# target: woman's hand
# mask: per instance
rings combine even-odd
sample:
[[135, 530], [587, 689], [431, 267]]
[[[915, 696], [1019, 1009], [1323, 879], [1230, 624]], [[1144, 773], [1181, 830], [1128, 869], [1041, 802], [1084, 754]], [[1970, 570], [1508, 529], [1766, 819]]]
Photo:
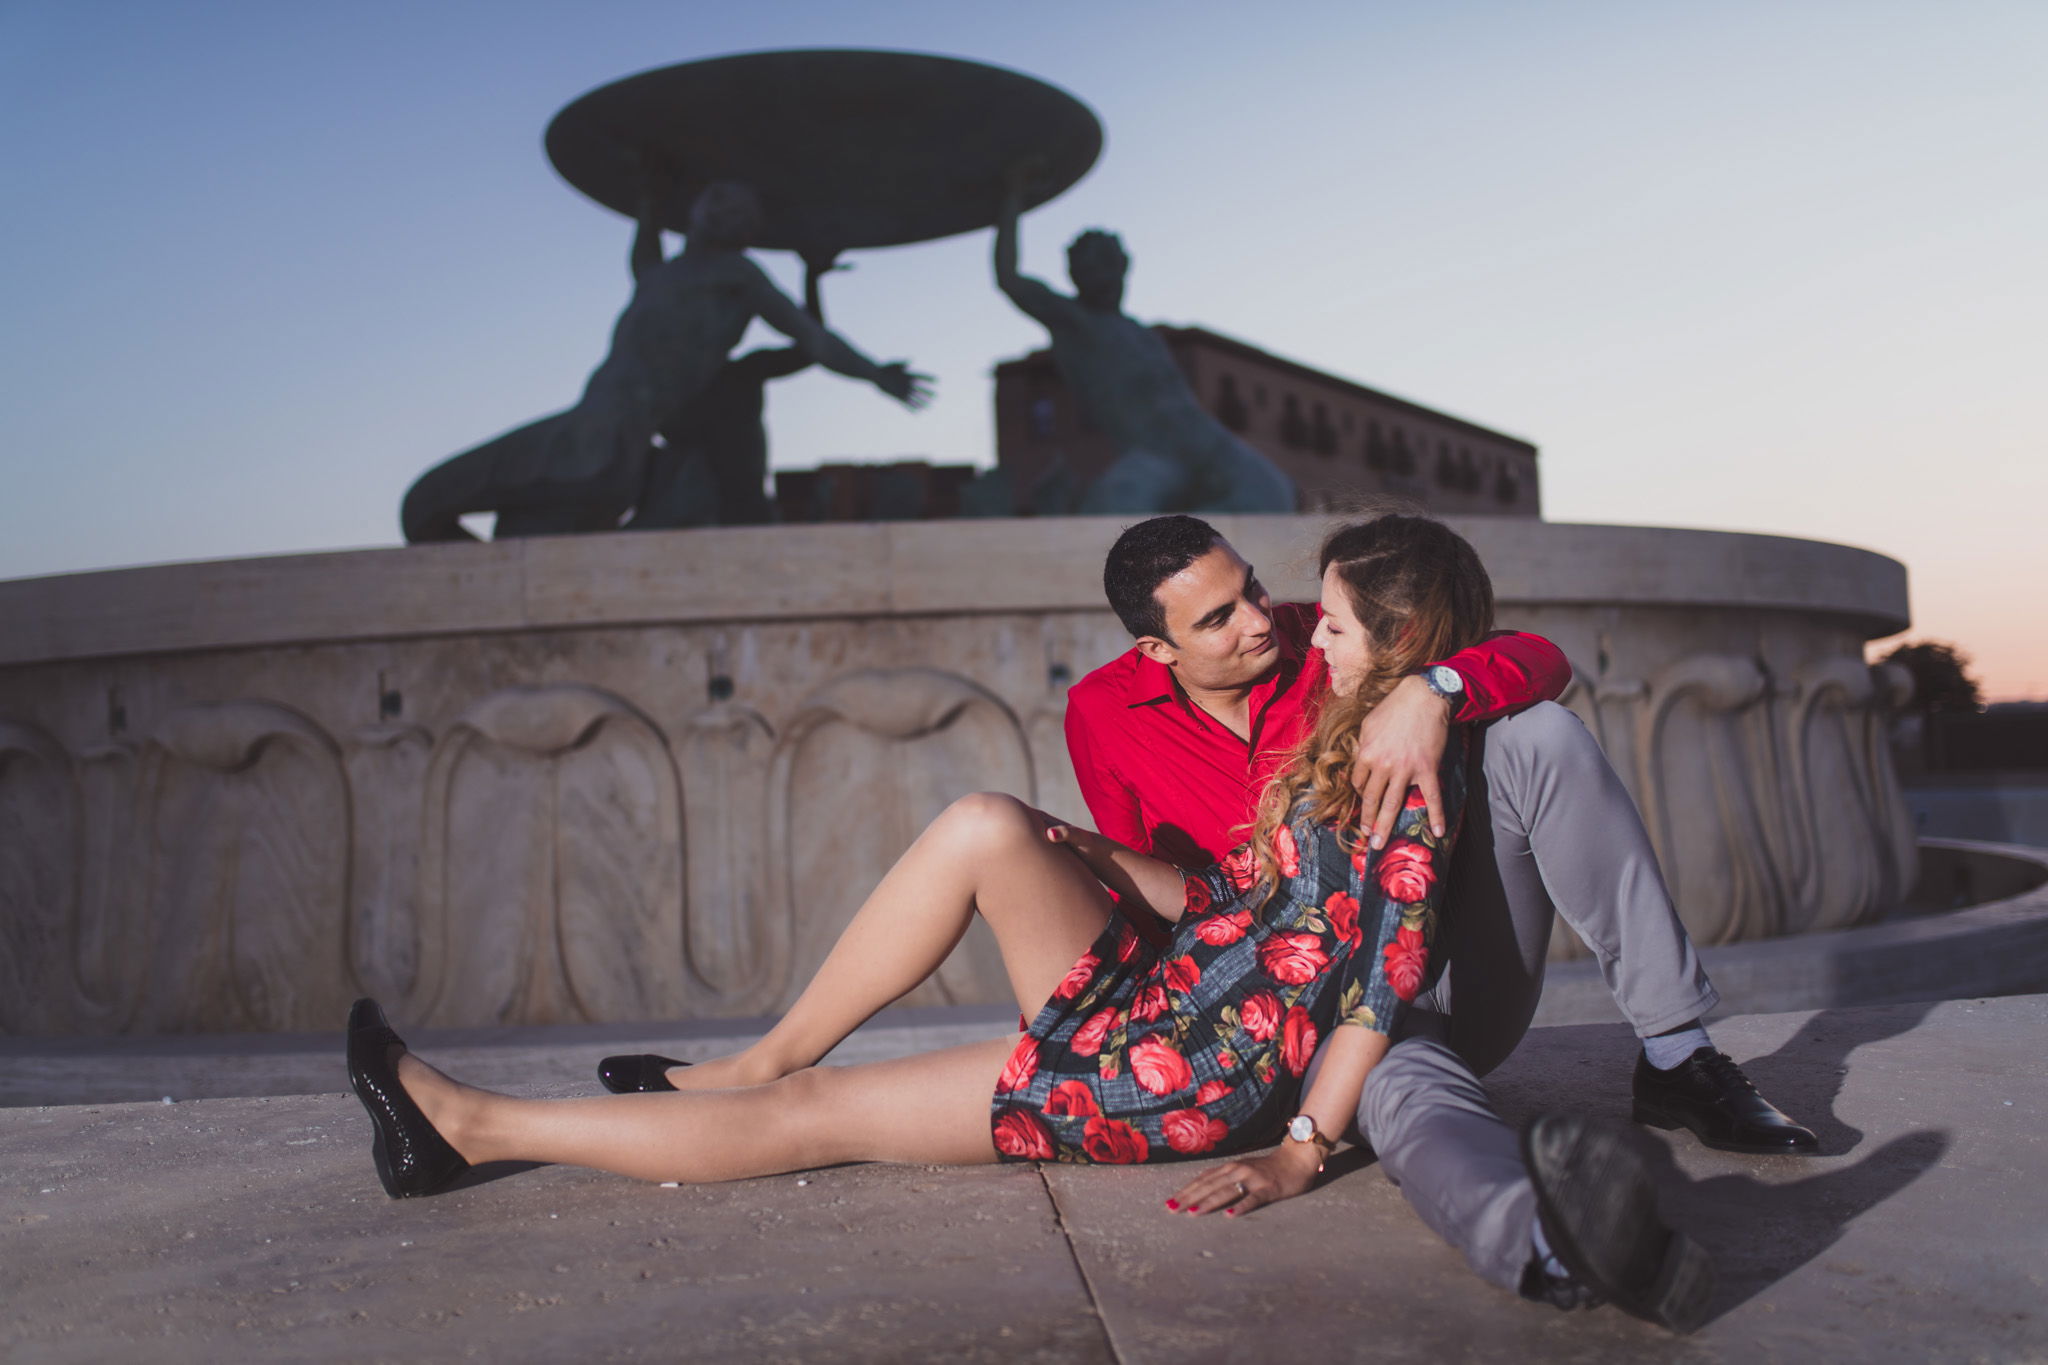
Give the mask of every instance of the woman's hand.
[[1040, 810], [1034, 812], [1044, 825], [1046, 840], [1071, 850], [1098, 880], [1121, 899], [1128, 899], [1168, 921], [1178, 921], [1185, 907], [1185, 884], [1180, 870], [1158, 859], [1139, 854], [1122, 843], [1085, 826], [1069, 823]]
[[1312, 1142], [1285, 1142], [1277, 1151], [1228, 1163], [1204, 1172], [1186, 1185], [1166, 1202], [1169, 1210], [1200, 1215], [1222, 1210], [1230, 1217], [1307, 1192], [1314, 1185], [1322, 1164], [1322, 1151]]

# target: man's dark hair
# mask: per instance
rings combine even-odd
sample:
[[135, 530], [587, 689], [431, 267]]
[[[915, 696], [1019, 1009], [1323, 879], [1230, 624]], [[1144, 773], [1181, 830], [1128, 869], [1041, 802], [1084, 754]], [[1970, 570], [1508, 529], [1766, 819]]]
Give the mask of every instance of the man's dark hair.
[[1173, 643], [1166, 630], [1164, 611], [1155, 594], [1158, 586], [1221, 543], [1222, 537], [1208, 523], [1187, 515], [1165, 515], [1141, 522], [1125, 530], [1110, 549], [1103, 570], [1104, 593], [1119, 619], [1133, 637], [1154, 636]]

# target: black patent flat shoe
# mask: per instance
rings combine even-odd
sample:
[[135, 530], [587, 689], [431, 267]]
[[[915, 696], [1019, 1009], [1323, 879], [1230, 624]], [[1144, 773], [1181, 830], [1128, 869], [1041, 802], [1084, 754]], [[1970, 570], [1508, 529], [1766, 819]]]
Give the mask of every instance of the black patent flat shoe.
[[1728, 1151], [1765, 1154], [1813, 1154], [1819, 1149], [1816, 1136], [1765, 1100], [1734, 1061], [1711, 1047], [1701, 1047], [1676, 1069], [1660, 1070], [1639, 1054], [1632, 1081], [1633, 1102], [1632, 1117], [1636, 1122], [1663, 1129], [1689, 1128], [1705, 1146]]
[[690, 1064], [655, 1054], [611, 1055], [602, 1059], [598, 1068], [598, 1076], [605, 1088], [616, 1093], [674, 1092], [677, 1088], [667, 1080], [665, 1072], [671, 1068]]
[[1544, 1235], [1553, 1253], [1583, 1290], [1632, 1314], [1680, 1333], [1691, 1332], [1705, 1320], [1715, 1284], [1713, 1267], [1702, 1247], [1661, 1220], [1647, 1160], [1638, 1144], [1646, 1140], [1618, 1124], [1562, 1114], [1542, 1114], [1522, 1133], [1522, 1150], [1534, 1187]]
[[372, 1156], [382, 1185], [391, 1198], [420, 1197], [442, 1190], [470, 1167], [433, 1126], [398, 1082], [396, 1063], [405, 1046], [373, 999], [359, 999], [350, 1011], [347, 1039], [347, 1062], [351, 1087], [372, 1121], [374, 1133]]

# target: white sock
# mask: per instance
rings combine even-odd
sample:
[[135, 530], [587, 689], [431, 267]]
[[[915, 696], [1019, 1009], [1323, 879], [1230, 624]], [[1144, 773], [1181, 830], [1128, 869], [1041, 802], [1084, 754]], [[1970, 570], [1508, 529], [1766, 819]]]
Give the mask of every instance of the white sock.
[[1671, 1070], [1683, 1064], [1699, 1048], [1712, 1046], [1710, 1038], [1705, 1029], [1696, 1023], [1693, 1027], [1676, 1032], [1648, 1037], [1641, 1040], [1644, 1053], [1652, 1066], [1660, 1070]]
[[1554, 1254], [1543, 1231], [1540, 1216], [1532, 1217], [1531, 1234], [1532, 1246], [1545, 1274], [1554, 1279], [1571, 1279], [1569, 1271]]

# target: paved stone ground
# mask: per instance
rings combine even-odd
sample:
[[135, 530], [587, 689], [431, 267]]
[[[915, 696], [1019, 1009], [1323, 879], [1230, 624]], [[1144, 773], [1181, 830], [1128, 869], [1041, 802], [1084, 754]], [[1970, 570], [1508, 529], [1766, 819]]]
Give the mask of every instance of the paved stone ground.
[[[664, 1189], [565, 1168], [522, 1169], [419, 1202], [384, 1199], [367, 1159], [367, 1124], [349, 1096], [333, 1093], [141, 1103], [81, 1103], [0, 1110], [0, 1359], [14, 1361], [385, 1360], [999, 1360], [1193, 1362], [1291, 1357], [1320, 1360], [2048, 1361], [2048, 1086], [2038, 1052], [2048, 1032], [2048, 995], [1740, 1017], [1717, 1022], [1714, 1033], [1770, 1094], [1818, 1130], [1825, 1154], [1813, 1159], [1742, 1157], [1703, 1150], [1689, 1135], [1652, 1137], [1669, 1182], [1667, 1203], [1715, 1252], [1724, 1280], [1710, 1324], [1678, 1340], [1609, 1309], [1565, 1316], [1486, 1287], [1423, 1227], [1373, 1163], [1343, 1158], [1322, 1190], [1239, 1221], [1175, 1218], [1160, 1206], [1188, 1169], [848, 1167], [711, 1187]], [[1631, 1040], [1619, 1025], [1539, 1029], [1492, 1083], [1511, 1119], [1553, 1104], [1624, 1116]], [[601, 1039], [579, 1036], [421, 1036], [422, 1051], [464, 1074], [465, 1061], [528, 1094], [579, 1094]], [[235, 1089], [236, 1068], [165, 1041], [129, 1055], [127, 1085]], [[0, 1061], [13, 1104], [96, 1056], [102, 1085], [120, 1071], [107, 1052], [13, 1044]], [[990, 1032], [985, 1013], [872, 1027], [848, 1052], [870, 1055]], [[323, 1060], [286, 1040], [239, 1066], [242, 1089], [268, 1064], [338, 1069], [338, 1038]], [[637, 1040], [700, 1055], [723, 1042], [702, 1031]]]

